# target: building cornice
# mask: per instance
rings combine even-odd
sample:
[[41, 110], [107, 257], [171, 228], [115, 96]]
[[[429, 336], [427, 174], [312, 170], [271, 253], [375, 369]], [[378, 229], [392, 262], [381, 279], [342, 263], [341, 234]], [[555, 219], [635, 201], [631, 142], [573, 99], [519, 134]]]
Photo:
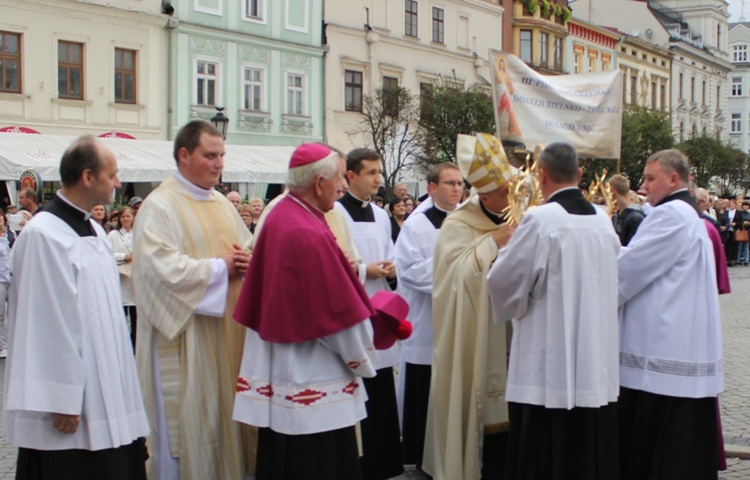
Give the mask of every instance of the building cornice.
[[156, 27], [164, 27], [169, 17], [164, 14], [142, 10], [128, 9], [117, 6], [102, 5], [97, 3], [66, 0], [26, 0], [22, 2], [15, 0], [0, 0], [0, 7], [10, 7], [23, 10], [31, 10], [35, 6], [45, 13], [50, 14], [58, 14], [62, 16], [70, 16], [72, 12], [78, 13], [83, 20], [87, 16], [101, 16], [129, 21], [144, 22]]
[[175, 33], [180, 33], [194, 35], [209, 35], [217, 39], [225, 41], [230, 41], [238, 43], [247, 43], [251, 42], [260, 46], [273, 49], [283, 49], [292, 50], [296, 52], [301, 52], [316, 56], [321, 56], [327, 50], [325, 46], [315, 46], [282, 40], [271, 39], [254, 35], [244, 32], [217, 28], [180, 21], [179, 26], [175, 29]]

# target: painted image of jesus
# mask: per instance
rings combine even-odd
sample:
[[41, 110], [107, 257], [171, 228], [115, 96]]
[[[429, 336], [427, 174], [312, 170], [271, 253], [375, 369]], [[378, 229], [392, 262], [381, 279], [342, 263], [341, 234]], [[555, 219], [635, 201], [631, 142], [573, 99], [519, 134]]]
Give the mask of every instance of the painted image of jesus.
[[513, 84], [509, 76], [506, 71], [505, 56], [499, 55], [496, 60], [495, 85], [497, 92], [497, 96], [498, 126], [504, 126], [503, 117], [507, 112], [507, 128], [506, 132], [500, 132], [501, 138], [519, 138], [523, 136], [519, 126], [511, 97], [514, 92]]

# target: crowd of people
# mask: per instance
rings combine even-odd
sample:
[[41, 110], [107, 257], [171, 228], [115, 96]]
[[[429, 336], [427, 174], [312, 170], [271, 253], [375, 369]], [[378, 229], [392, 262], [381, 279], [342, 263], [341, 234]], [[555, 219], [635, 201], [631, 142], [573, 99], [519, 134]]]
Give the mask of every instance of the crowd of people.
[[691, 183], [689, 160], [677, 150], [664, 150], [644, 160], [643, 199], [633, 192], [628, 179], [618, 174], [608, 180], [615, 207], [611, 213], [579, 189], [582, 173], [575, 150], [566, 143], [551, 143], [540, 153], [538, 179], [544, 204], [527, 211], [517, 226], [506, 219], [510, 186], [518, 174], [495, 136], [484, 134], [458, 137], [457, 163], [441, 162], [427, 172], [427, 195], [420, 204], [400, 183], [383, 197], [382, 159], [377, 152], [361, 147], [346, 153], [322, 143], [301, 144], [291, 155], [285, 192], [271, 201], [217, 192], [225, 150], [221, 133], [205, 121], [190, 121], [174, 139], [175, 171], [144, 199], [135, 197], [109, 214], [106, 207], [119, 183], [114, 153], [91, 136], [78, 138], [64, 153], [60, 167], [62, 188], [40, 209], [33, 191], [22, 191], [18, 203], [33, 215], [17, 237], [0, 214], [0, 303], [8, 295], [8, 337], [0, 336], [0, 356], [6, 353], [5, 436], [19, 448], [17, 479], [253, 479], [386, 480], [411, 469], [440, 480], [580, 480], [716, 479], [723, 460], [718, 397], [723, 387], [719, 294], [729, 292], [727, 266], [748, 264], [748, 239], [750, 203], [741, 198], [724, 201]]

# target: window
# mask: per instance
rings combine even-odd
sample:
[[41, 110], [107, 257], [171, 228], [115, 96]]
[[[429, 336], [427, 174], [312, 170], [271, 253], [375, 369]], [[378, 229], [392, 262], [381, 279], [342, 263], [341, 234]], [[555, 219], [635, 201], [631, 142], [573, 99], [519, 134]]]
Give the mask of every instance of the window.
[[115, 50], [115, 103], [136, 104], [136, 51], [117, 48]]
[[263, 4], [264, 0], [245, 0], [246, 16], [255, 19], [263, 19]]
[[83, 100], [83, 95], [84, 66], [83, 61], [83, 44], [79, 43], [63, 41], [58, 41], [58, 94], [59, 98], [74, 99]]
[[16, 33], [0, 32], [0, 92], [15, 93], [21, 93], [21, 73], [20, 68], [21, 64], [21, 35]]
[[742, 78], [740, 77], [732, 77], [732, 96], [741, 96], [742, 94]]
[[208, 61], [200, 60], [196, 62], [196, 105], [217, 106], [217, 101], [218, 65], [218, 63]]
[[595, 65], [596, 61], [596, 57], [594, 56], [589, 56], [588, 61], [588, 72], [594, 72], [596, 69]]
[[399, 90], [399, 86], [398, 79], [394, 77], [389, 77], [385, 76], [383, 79], [382, 93], [383, 97], [383, 110], [385, 114], [394, 117], [398, 115], [399, 104], [398, 100]]
[[651, 109], [656, 111], [657, 107], [657, 89], [656, 82], [652, 80], [651, 85]]
[[706, 105], [706, 80], [702, 81], [702, 105]]
[[532, 30], [520, 30], [520, 56], [521, 60], [527, 63], [532, 63]]
[[630, 103], [633, 104], [637, 104], [637, 78], [638, 80], [637, 74], [632, 74], [630, 80]]
[[259, 112], [263, 111], [264, 85], [264, 69], [255, 67], [245, 67], [244, 71], [243, 86], [244, 95], [243, 102], [243, 106], [244, 110]]
[[679, 99], [683, 99], [684, 98], [683, 91], [683, 73], [680, 73], [679, 76], [679, 83], [678, 87], [679, 91]]
[[288, 73], [287, 76], [287, 106], [286, 113], [293, 115], [304, 115], [305, 82], [304, 74]]
[[432, 41], [438, 43], [444, 43], [444, 11], [442, 8], [434, 7], [432, 9]]
[[747, 44], [742, 44], [740, 45], [734, 45], [733, 50], [733, 62], [747, 62]]
[[554, 39], [554, 70], [558, 71], [562, 71], [563, 57], [563, 41], [562, 37], [557, 37], [557, 35]]
[[577, 50], [574, 54], [574, 73], [582, 73], [582, 52]]
[[685, 135], [684, 122], [680, 122], [679, 133], [679, 141], [682, 142], [684, 141]]
[[611, 61], [610, 57], [603, 55], [602, 56], [602, 69], [603, 71], [607, 71], [610, 70], [610, 65]]
[[350, 111], [362, 111], [363, 85], [363, 76], [362, 72], [350, 70], [345, 70], [345, 110]]
[[695, 103], [695, 77], [691, 77], [691, 102], [694, 103]]
[[418, 11], [418, 5], [416, 0], [405, 0], [405, 35], [410, 36], [417, 37], [418, 33], [417, 25]]
[[666, 108], [666, 86], [663, 82], [660, 86], [660, 106], [661, 110], [665, 110]]
[[546, 67], [548, 64], [548, 57], [549, 43], [548, 34], [544, 32], [540, 32], [540, 64]]

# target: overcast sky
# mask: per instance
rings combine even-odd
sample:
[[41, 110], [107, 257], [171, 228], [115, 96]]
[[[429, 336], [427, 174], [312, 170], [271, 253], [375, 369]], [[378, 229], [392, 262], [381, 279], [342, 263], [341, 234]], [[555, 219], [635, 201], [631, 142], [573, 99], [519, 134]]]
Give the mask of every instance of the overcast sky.
[[[729, 22], [737, 22], [741, 14], [743, 0], [729, 0], [729, 4], [728, 11], [730, 15]], [[750, 0], [744, 0], [745, 4], [744, 15], [746, 21], [750, 21]]]

